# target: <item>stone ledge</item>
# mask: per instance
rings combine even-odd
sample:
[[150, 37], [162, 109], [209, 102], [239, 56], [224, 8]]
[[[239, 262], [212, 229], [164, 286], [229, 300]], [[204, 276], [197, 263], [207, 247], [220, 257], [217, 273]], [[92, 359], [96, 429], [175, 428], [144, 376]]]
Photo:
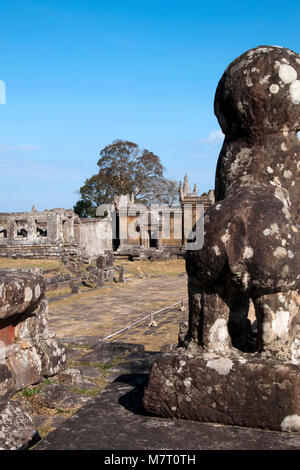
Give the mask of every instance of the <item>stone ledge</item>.
[[194, 355], [180, 347], [176, 352], [166, 354], [155, 362], [151, 371], [149, 385], [145, 392], [143, 403], [147, 411], [155, 415], [170, 418], [182, 418], [190, 420], [275, 430], [280, 431], [300, 431], [300, 381], [299, 366], [273, 359], [265, 359], [261, 361], [261, 355], [232, 353], [223, 356], [210, 353], [198, 353]]
[[300, 436], [296, 434], [262, 430], [195, 422], [178, 419], [167, 419], [148, 416], [142, 406], [143, 392], [148, 376], [135, 374], [130, 375], [126, 374], [119, 377], [102, 392], [92, 399], [44, 439], [38, 443], [34, 450], [143, 450], [147, 451], [158, 450], [283, 450], [300, 449]]

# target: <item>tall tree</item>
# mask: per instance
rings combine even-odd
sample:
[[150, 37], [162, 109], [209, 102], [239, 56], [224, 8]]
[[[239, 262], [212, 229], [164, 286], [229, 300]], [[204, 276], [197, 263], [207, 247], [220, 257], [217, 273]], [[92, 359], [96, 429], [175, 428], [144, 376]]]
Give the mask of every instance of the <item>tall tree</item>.
[[120, 140], [116, 140], [101, 150], [98, 164], [99, 170], [97, 174], [86, 180], [84, 185], [79, 190], [81, 198], [74, 207], [74, 211], [79, 215], [83, 217], [94, 216], [97, 207], [101, 204], [113, 202], [114, 196], [122, 194], [134, 194], [136, 201], [143, 204], [155, 203], [171, 205], [176, 199], [175, 190], [177, 183], [171, 180], [165, 179], [163, 175], [164, 168], [161, 163], [159, 157], [146, 149], [141, 150], [136, 143]]

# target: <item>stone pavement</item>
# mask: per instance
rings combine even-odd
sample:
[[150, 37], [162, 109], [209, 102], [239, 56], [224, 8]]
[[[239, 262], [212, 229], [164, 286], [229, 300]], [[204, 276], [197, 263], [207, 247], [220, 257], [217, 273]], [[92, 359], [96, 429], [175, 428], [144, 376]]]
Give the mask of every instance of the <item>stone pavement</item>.
[[[70, 297], [64, 301], [50, 303], [50, 324], [66, 344], [68, 355], [72, 359], [69, 366], [78, 368], [84, 374], [91, 374], [92, 370], [105, 371], [109, 385], [95, 396], [89, 393], [89, 400], [69, 418], [64, 417], [56, 429], [45, 437], [35, 446], [35, 450], [147, 450], [276, 450], [300, 449], [300, 435], [293, 433], [274, 432], [231, 426], [227, 426], [174, 419], [170, 420], [152, 416], [146, 413], [142, 406], [143, 392], [152, 363], [157, 358], [160, 345], [177, 342], [178, 322], [187, 320], [187, 311], [182, 312], [177, 308], [156, 317], [157, 327], [148, 327], [148, 320], [120, 337], [115, 337], [114, 342], [99, 344], [99, 339], [142, 317], [146, 314], [167, 306], [186, 297], [186, 277], [139, 280], [123, 285]], [[83, 347], [80, 357], [77, 356], [76, 344]], [[133, 348], [129, 343], [140, 343], [146, 346], [146, 351], [138, 344]], [[47, 398], [52, 389], [48, 386]], [[83, 395], [83, 390], [73, 390]], [[40, 399], [44, 399], [47, 388]], [[124, 355], [125, 348], [129, 351]]]
[[[131, 281], [125, 284], [118, 284], [110, 288], [106, 287], [92, 292], [87, 292], [50, 303], [49, 322], [50, 326], [59, 338], [74, 338], [92, 336], [96, 336], [100, 339], [127, 326], [137, 320], [150, 313], [166, 307], [187, 297], [187, 277], [162, 277], [137, 280]], [[168, 343], [177, 343], [178, 327], [180, 321], [187, 321], [187, 311], [181, 312], [179, 306], [166, 313], [159, 314], [153, 318], [158, 325], [150, 328], [148, 319], [120, 337], [116, 337], [112, 339], [117, 340], [141, 343], [145, 345], [146, 349], [158, 350], [161, 345]]]
[[[142, 406], [143, 389], [147, 382], [149, 369], [156, 356], [152, 353], [144, 352], [139, 348], [128, 357], [126, 361], [118, 364], [114, 371], [116, 379], [98, 395], [91, 399], [53, 432], [46, 437], [36, 445], [35, 450], [143, 450], [285, 450], [300, 449], [300, 434], [266, 431], [262, 430], [187, 421], [176, 419], [170, 420], [151, 416], [146, 414]], [[90, 359], [104, 359], [102, 350], [98, 348]], [[109, 355], [109, 344], [104, 353]], [[121, 344], [113, 346], [120, 348]]]

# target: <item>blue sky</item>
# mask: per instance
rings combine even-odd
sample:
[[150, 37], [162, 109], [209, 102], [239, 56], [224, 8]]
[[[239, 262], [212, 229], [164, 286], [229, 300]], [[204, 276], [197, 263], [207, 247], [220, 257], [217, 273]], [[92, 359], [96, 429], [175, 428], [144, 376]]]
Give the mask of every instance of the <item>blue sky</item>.
[[292, 0], [285, 4], [281, 1], [227, 2], [206, 2], [191, 0], [112, 1], [92, 0], [0, 0], [0, 44], [1, 48], [0, 79], [6, 83], [6, 105], [0, 104], [0, 158], [1, 198], [0, 211], [28, 211], [34, 203], [39, 210], [61, 207], [71, 208], [79, 196], [74, 192], [96, 171], [99, 152], [103, 147], [118, 138], [130, 140], [160, 156], [168, 177], [179, 180], [187, 173], [192, 184], [196, 181], [200, 193], [214, 187], [215, 166], [222, 142], [218, 124], [213, 112], [213, 102], [216, 86], [226, 66], [236, 57], [248, 49], [263, 44], [285, 46], [299, 52], [299, 2]]

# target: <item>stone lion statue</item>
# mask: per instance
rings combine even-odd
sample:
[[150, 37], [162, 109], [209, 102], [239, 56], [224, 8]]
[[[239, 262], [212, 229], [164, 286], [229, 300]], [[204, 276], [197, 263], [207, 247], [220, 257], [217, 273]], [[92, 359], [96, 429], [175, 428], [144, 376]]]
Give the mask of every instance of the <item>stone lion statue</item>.
[[[300, 129], [300, 55], [288, 49], [279, 47], [261, 46], [248, 51], [236, 59], [228, 66], [220, 80], [215, 97], [215, 112], [225, 137], [217, 165], [215, 187], [216, 203], [205, 212], [204, 245], [202, 249], [188, 252], [186, 263], [189, 280], [190, 310], [189, 327], [186, 339], [186, 344], [196, 344], [215, 351], [234, 346], [244, 351], [264, 351], [282, 358], [289, 358], [296, 364], [300, 363], [300, 337], [299, 332], [300, 304], [300, 142], [297, 134]], [[255, 306], [258, 332], [256, 342], [251, 331], [251, 324], [247, 317], [250, 298]]]

